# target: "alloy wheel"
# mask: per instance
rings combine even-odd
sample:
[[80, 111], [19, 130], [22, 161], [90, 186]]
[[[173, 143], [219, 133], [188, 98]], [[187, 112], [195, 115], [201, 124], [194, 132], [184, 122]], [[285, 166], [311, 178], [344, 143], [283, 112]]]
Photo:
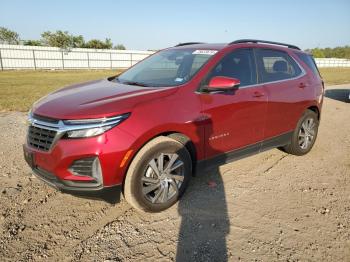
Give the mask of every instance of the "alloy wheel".
[[310, 117], [304, 120], [299, 131], [298, 140], [299, 145], [301, 149], [306, 150], [312, 145], [314, 138], [315, 140], [316, 128], [316, 124], [314, 119]]
[[174, 153], [161, 153], [157, 158], [153, 158], [147, 165], [146, 170], [142, 178], [142, 190], [143, 194], [147, 200], [154, 204], [157, 203], [166, 203], [171, 199], [179, 194], [179, 190], [184, 180], [184, 162], [180, 159], [178, 154]]

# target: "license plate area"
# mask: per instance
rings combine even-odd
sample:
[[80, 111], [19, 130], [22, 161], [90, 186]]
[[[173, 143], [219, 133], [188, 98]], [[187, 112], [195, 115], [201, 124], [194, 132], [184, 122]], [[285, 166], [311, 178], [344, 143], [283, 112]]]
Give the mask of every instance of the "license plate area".
[[24, 158], [25, 160], [31, 168], [34, 168], [35, 166], [35, 162], [34, 153], [29, 151], [25, 148], [25, 147], [24, 145], [23, 148]]

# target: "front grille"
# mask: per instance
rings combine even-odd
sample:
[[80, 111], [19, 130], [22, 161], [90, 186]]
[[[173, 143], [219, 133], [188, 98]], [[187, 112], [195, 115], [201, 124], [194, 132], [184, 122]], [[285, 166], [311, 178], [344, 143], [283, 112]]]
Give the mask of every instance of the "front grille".
[[54, 131], [34, 126], [29, 126], [28, 133], [28, 144], [33, 147], [39, 150], [45, 151], [49, 151], [50, 148], [54, 140], [56, 133], [56, 131]]

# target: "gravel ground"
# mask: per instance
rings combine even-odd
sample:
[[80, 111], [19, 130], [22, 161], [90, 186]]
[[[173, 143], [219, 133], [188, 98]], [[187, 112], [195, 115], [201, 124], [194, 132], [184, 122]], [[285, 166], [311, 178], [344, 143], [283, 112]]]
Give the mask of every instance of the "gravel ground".
[[308, 155], [301, 157], [288, 155], [276, 149], [222, 166], [206, 170], [193, 178], [187, 192], [179, 203], [166, 212], [153, 215], [136, 213], [123, 199], [119, 204], [114, 205], [101, 201], [84, 199], [60, 193], [38, 181], [24, 162], [21, 147], [25, 137], [25, 113], [0, 113], [0, 180], [0, 261], [138, 261], [153, 260], [202, 261], [277, 261], [350, 261], [350, 104], [344, 102], [341, 96], [350, 91], [350, 85], [328, 87], [322, 118], [318, 139], [313, 149]]

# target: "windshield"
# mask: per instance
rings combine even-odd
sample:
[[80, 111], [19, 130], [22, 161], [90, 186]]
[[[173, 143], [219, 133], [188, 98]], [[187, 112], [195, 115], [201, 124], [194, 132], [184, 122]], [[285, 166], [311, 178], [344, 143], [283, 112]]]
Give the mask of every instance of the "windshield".
[[218, 51], [214, 50], [199, 50], [191, 48], [193, 49], [185, 49], [165, 50], [155, 54], [137, 64], [117, 77], [115, 81], [131, 85], [159, 87], [165, 87], [181, 85], [189, 81], [209, 59], [213, 55]]

